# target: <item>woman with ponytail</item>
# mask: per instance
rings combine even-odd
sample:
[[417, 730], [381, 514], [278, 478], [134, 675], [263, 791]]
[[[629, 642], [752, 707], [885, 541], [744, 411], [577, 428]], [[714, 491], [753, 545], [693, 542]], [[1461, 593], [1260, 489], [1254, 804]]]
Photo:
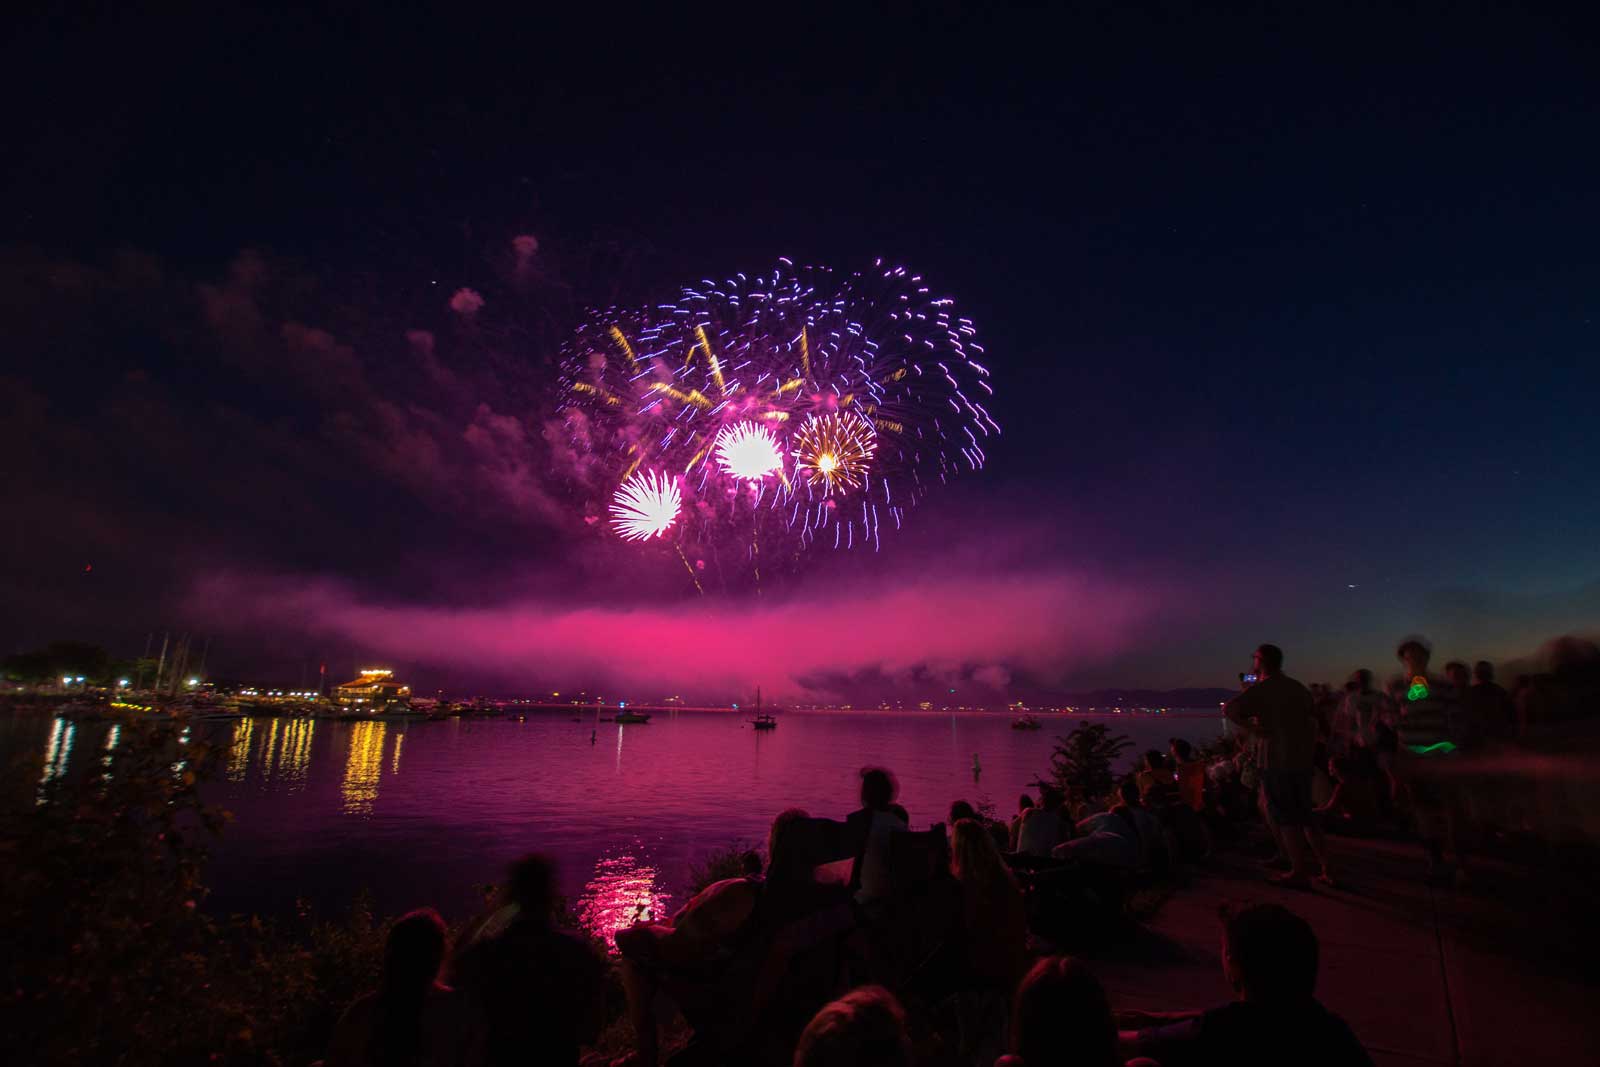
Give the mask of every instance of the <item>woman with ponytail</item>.
[[379, 990], [356, 1001], [341, 1018], [331, 1042], [327, 1067], [477, 1067], [482, 1057], [482, 1030], [464, 997], [438, 980], [447, 947], [446, 926], [438, 913], [429, 907], [411, 912], [394, 922], [387, 939]]

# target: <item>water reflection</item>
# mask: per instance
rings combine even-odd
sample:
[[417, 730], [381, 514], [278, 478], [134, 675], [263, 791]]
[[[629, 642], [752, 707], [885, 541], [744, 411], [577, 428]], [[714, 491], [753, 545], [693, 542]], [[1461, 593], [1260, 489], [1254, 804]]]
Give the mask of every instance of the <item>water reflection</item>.
[[666, 917], [670, 896], [659, 888], [660, 873], [657, 868], [641, 861], [630, 854], [599, 859], [594, 875], [580, 895], [577, 908], [580, 922], [592, 934], [605, 940], [611, 951], [615, 951], [614, 937], [617, 931], [641, 921], [660, 921]]
[[106, 777], [111, 778], [109, 769], [112, 765], [114, 756], [114, 750], [120, 739], [121, 723], [112, 725], [106, 735], [103, 747], [102, 765], [107, 768]]
[[231, 740], [226, 769], [226, 777], [230, 782], [239, 783], [245, 781], [248, 769], [252, 736], [254, 731], [254, 720], [246, 716], [235, 723], [233, 736]]
[[303, 786], [309, 769], [311, 746], [316, 720], [309, 718], [299, 718], [288, 721], [284, 726], [277, 763], [280, 775], [295, 787]]
[[383, 750], [387, 724], [380, 721], [364, 720], [352, 725], [346, 766], [342, 785], [343, 809], [346, 814], [370, 815], [377, 795], [382, 766]]
[[276, 761], [278, 737], [281, 722], [276, 718], [272, 718], [270, 722], [263, 746], [263, 751], [260, 765], [262, 774], [265, 779], [270, 781]]
[[77, 727], [75, 722], [59, 717], [54, 719], [51, 732], [46, 746], [43, 771], [37, 794], [37, 804], [45, 803], [50, 783], [60, 779], [66, 771]]
[[398, 732], [395, 738], [395, 742], [392, 755], [391, 776], [397, 776], [399, 772], [401, 749], [406, 736], [405, 732]]

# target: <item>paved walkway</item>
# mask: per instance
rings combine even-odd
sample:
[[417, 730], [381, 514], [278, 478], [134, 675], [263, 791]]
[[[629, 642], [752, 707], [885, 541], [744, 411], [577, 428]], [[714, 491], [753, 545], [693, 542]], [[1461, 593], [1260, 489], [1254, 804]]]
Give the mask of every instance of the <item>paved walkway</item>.
[[1600, 902], [1574, 888], [1560, 890], [1508, 863], [1487, 863], [1468, 892], [1429, 889], [1422, 884], [1423, 856], [1418, 846], [1394, 842], [1340, 840], [1333, 843], [1342, 888], [1295, 891], [1269, 886], [1251, 861], [1228, 855], [1174, 895], [1135, 941], [1092, 958], [1116, 1006], [1149, 1010], [1204, 1008], [1232, 999], [1221, 970], [1218, 906], [1225, 901], [1275, 901], [1303, 915], [1317, 932], [1322, 946], [1319, 998], [1349, 1022], [1380, 1066], [1600, 1063]]

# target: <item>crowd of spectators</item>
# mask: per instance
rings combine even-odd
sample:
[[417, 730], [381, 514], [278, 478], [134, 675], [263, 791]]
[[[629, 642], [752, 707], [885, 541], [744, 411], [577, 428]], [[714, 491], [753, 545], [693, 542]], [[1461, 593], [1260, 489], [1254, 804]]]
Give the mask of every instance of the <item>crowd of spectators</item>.
[[1285, 673], [1282, 650], [1262, 644], [1245, 687], [1223, 709], [1234, 733], [1204, 752], [1179, 739], [1145, 755], [1106, 798], [1074, 796], [1053, 783], [1020, 797], [1013, 818], [988, 818], [964, 799], [951, 804], [947, 821], [916, 830], [887, 769], [863, 769], [857, 809], [835, 819], [789, 808], [772, 821], [764, 862], [705, 887], [666, 921], [640, 923], [616, 933], [614, 962], [558, 923], [551, 864], [533, 855], [512, 867], [494, 913], [448, 950], [444, 924], [431, 909], [412, 913], [393, 924], [379, 989], [348, 1008], [330, 1048], [328, 1066], [576, 1064], [604, 1026], [609, 973], [620, 977], [632, 1047], [613, 1067], [653, 1067], [663, 1059], [662, 1019], [681, 1018], [692, 1036], [672, 1049], [672, 1064], [793, 1064], [797, 1067], [906, 1067], [949, 1063], [991, 1067], [1305, 1063], [1337, 1065], [1370, 1063], [1356, 1034], [1315, 998], [1319, 940], [1306, 920], [1277, 903], [1226, 907], [1219, 915], [1223, 973], [1236, 997], [1208, 1008], [1157, 1013], [1117, 1008], [1084, 958], [1059, 953], [1126, 918], [1129, 896], [1199, 863], [1260, 819], [1277, 847], [1275, 882], [1304, 891], [1337, 884], [1326, 835], [1390, 833], [1409, 823], [1423, 841], [1435, 875], [1469, 881], [1468, 830], [1514, 823], [1543, 800], [1495, 786], [1492, 769], [1506, 752], [1538, 745], [1542, 732], [1580, 720], [1600, 689], [1593, 647], [1568, 649], [1554, 678], [1520, 679], [1510, 693], [1496, 684], [1492, 665], [1451, 662], [1435, 675], [1427, 641], [1407, 637], [1396, 650], [1404, 674], [1385, 689], [1359, 669], [1342, 689], [1298, 683]]

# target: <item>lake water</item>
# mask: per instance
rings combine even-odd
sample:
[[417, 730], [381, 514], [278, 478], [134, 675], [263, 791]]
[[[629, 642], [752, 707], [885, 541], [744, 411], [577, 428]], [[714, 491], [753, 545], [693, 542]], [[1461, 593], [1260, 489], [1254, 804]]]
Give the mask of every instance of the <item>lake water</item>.
[[[1054, 740], [1081, 720], [1104, 721], [1134, 741], [1127, 758], [1176, 736], [1198, 743], [1218, 736], [1222, 722], [1216, 713], [1042, 717], [1044, 730], [1013, 731], [1008, 713], [787, 711], [775, 731], [755, 732], [741, 714], [680, 711], [656, 714], [648, 725], [623, 725], [551, 712], [515, 717], [403, 723], [260, 718], [195, 726], [226, 751], [222, 776], [208, 787], [208, 798], [237, 816], [216, 847], [210, 874], [214, 910], [284, 914], [303, 896], [323, 911], [339, 909], [364, 888], [387, 913], [431, 903], [454, 919], [478, 904], [476, 886], [491, 882], [521, 853], [538, 849], [558, 859], [563, 889], [590, 927], [603, 933], [644, 913], [662, 914], [680, 904], [691, 863], [734, 841], [761, 845], [773, 815], [789, 806], [837, 819], [855, 807], [861, 766], [884, 765], [894, 772], [915, 828], [943, 820], [952, 799], [990, 800], [1007, 816], [1030, 781], [1047, 770]], [[17, 714], [0, 721], [0, 757], [31, 748], [45, 756], [45, 775], [72, 773], [116, 743], [115, 726]]]

